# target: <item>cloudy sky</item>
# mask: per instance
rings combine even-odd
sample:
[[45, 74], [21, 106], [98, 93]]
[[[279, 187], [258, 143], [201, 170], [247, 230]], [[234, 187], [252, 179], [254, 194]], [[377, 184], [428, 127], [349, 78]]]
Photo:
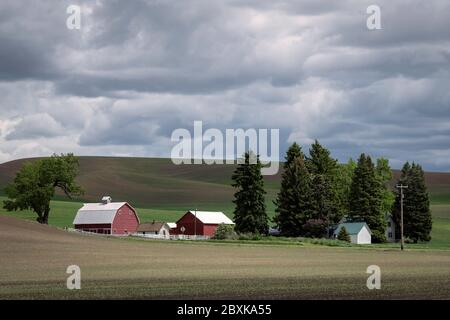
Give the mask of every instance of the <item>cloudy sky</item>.
[[[203, 120], [205, 128], [280, 128], [281, 152], [294, 140], [306, 146], [317, 137], [342, 162], [363, 152], [388, 157], [395, 168], [408, 159], [417, 161], [429, 170], [450, 170], [450, 4], [449, 0], [371, 1], [352, 0], [328, 1], [313, 0], [285, 1], [235, 0], [225, 1], [196, 0], [98, 1], [32, 1], [2, 0], [0, 7], [0, 162], [24, 157], [48, 155], [54, 152], [74, 152], [79, 155], [169, 156], [173, 145], [169, 138], [175, 128], [192, 128], [194, 120]], [[81, 6], [81, 30], [71, 30], [66, 27], [67, 7], [72, 4]], [[376, 3], [381, 9], [381, 30], [368, 30], [366, 7]]]

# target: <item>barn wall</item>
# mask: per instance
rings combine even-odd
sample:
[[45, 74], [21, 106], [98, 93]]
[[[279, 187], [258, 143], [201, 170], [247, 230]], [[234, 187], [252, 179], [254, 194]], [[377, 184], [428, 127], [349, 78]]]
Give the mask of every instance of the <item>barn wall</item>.
[[114, 219], [112, 227], [113, 231], [113, 234], [117, 234], [121, 235], [135, 233], [139, 224], [139, 220], [135, 211], [128, 205], [126, 204], [120, 208], [117, 212]]
[[111, 224], [76, 224], [78, 225], [74, 225], [74, 226], [76, 230], [83, 230], [83, 231], [99, 233], [104, 234], [110, 233], [111, 228]]
[[78, 225], [74, 225], [75, 229], [92, 228], [111, 228], [111, 224], [76, 224]]
[[205, 224], [204, 227], [204, 235], [209, 236], [213, 236], [218, 226], [217, 224]]
[[[187, 213], [181, 218], [177, 222], [176, 234], [195, 235], [195, 234], [199, 235], [203, 235], [204, 234], [204, 230], [203, 223], [192, 214], [191, 213]], [[183, 225], [185, 229], [184, 233], [180, 231], [182, 226], [183, 227]], [[195, 222], [196, 219], [196, 223]]]

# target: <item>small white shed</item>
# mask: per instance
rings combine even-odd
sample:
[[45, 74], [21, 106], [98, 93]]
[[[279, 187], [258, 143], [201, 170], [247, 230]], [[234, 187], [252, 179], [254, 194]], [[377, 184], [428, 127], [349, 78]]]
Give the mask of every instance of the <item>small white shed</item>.
[[351, 243], [360, 244], [371, 244], [371, 236], [372, 232], [368, 226], [365, 222], [349, 222], [345, 223], [340, 223], [337, 227], [333, 234], [336, 239], [342, 227], [346, 227], [345, 228], [351, 239]]
[[136, 233], [138, 233], [137, 234], [145, 237], [158, 238], [162, 238], [169, 239], [170, 237], [170, 228], [168, 224], [164, 222], [152, 221], [154, 222], [142, 223], [138, 226]]

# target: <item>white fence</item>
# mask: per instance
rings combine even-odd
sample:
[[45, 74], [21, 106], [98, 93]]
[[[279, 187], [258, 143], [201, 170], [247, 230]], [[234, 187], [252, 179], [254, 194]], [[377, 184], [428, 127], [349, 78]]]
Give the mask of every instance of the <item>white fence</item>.
[[[210, 236], [198, 235], [175, 235], [165, 236], [161, 234], [150, 234], [134, 233], [129, 235], [133, 236], [150, 239], [169, 240], [206, 240], [210, 239]], [[88, 235], [101, 236], [130, 236], [128, 235], [122, 235], [106, 234], [102, 234], [93, 232], [85, 231], [79, 229], [67, 228], [66, 230], [70, 232], [74, 232]]]
[[135, 233], [131, 235], [133, 236], [151, 239], [176, 240], [206, 240], [210, 239], [210, 236], [196, 235], [171, 235], [168, 237], [163, 235], [157, 234], [145, 234]]

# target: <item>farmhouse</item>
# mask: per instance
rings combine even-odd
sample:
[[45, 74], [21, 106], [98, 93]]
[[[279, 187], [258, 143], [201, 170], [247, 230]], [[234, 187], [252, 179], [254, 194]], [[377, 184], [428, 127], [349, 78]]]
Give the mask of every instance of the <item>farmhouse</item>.
[[160, 238], [164, 238], [169, 239], [170, 237], [170, 226], [167, 224], [169, 223], [154, 221], [152, 222], [139, 224], [139, 225], [136, 232], [137, 234], [145, 237], [149, 237], [156, 236]]
[[220, 212], [194, 211], [191, 210], [185, 213], [177, 222], [176, 233], [182, 235], [192, 235], [213, 236], [217, 228], [221, 224], [225, 224], [234, 225], [233, 221], [227, 217], [224, 213]]
[[385, 233], [386, 238], [388, 242], [395, 242], [396, 240], [396, 232], [395, 234], [396, 227], [395, 223], [391, 214], [386, 214], [385, 217], [387, 227]]
[[360, 244], [371, 244], [371, 236], [372, 232], [368, 226], [365, 222], [347, 222], [345, 223], [340, 223], [334, 231], [333, 236], [336, 238], [342, 228], [344, 226], [351, 238], [351, 243]]
[[75, 229], [85, 231], [103, 234], [122, 235], [130, 234], [136, 232], [139, 223], [139, 219], [135, 209], [125, 202], [113, 202], [110, 196], [104, 196], [101, 203], [85, 203], [81, 209], [79, 209], [73, 222]]

